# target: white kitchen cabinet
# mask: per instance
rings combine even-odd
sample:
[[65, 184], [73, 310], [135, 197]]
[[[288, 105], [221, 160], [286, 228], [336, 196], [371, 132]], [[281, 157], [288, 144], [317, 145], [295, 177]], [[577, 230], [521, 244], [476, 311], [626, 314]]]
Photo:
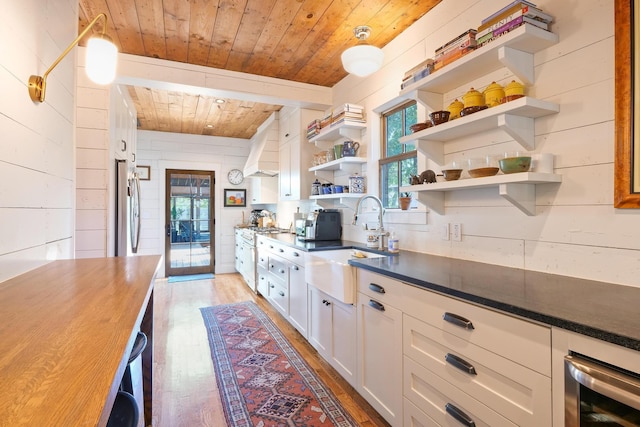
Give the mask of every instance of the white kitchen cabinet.
[[332, 310], [330, 306], [331, 302], [328, 296], [313, 286], [308, 286], [308, 293], [309, 319], [309, 331], [308, 340], [313, 347], [326, 359], [326, 355], [330, 354], [331, 338], [331, 331], [332, 327], [331, 322]]
[[369, 288], [370, 282], [364, 282], [359, 279], [358, 283], [357, 314], [358, 377], [357, 390], [392, 426], [401, 426], [403, 422], [402, 403], [402, 313], [399, 309], [389, 305], [387, 301], [383, 302], [386, 290], [379, 288]]
[[290, 111], [281, 112], [279, 158], [280, 167], [279, 180], [279, 194], [280, 200], [292, 200], [309, 199], [313, 174], [307, 170], [311, 166], [314, 150], [306, 138], [306, 129], [308, 124], [322, 112], [305, 109], [297, 108]]
[[110, 110], [110, 129], [111, 150], [115, 159], [122, 160], [127, 160], [132, 170], [135, 166], [136, 158], [137, 124], [136, 111], [125, 87], [118, 85], [113, 85], [110, 100], [111, 105]]
[[308, 286], [309, 324], [309, 331], [308, 340], [321, 356], [331, 364], [345, 380], [355, 387], [356, 383], [356, 369], [357, 365], [356, 346], [356, 309], [353, 305], [340, 302], [312, 286]]
[[306, 339], [308, 335], [308, 318], [307, 287], [304, 270], [305, 254], [300, 250], [280, 243], [261, 234], [257, 239], [258, 290]]
[[[401, 362], [384, 364], [386, 370], [400, 367], [401, 392], [396, 393], [404, 398], [405, 402], [400, 402], [401, 408], [410, 408], [402, 415], [405, 425], [457, 425], [454, 416], [469, 417], [478, 426], [514, 425], [527, 426], [551, 425], [551, 339], [550, 328], [413, 286], [385, 276], [359, 269], [358, 274], [359, 344], [364, 346], [359, 355], [389, 352], [397, 346], [401, 346]], [[379, 303], [385, 310], [377, 313], [380, 317], [401, 314], [400, 332], [391, 333], [391, 320], [387, 320], [387, 332], [392, 338], [383, 337], [382, 330], [373, 315]], [[372, 329], [369, 335], [386, 343], [382, 348], [365, 347], [366, 330], [361, 332], [361, 324]], [[366, 381], [359, 379], [359, 392], [384, 416], [383, 412], [373, 402], [366, 389]], [[388, 354], [381, 360], [394, 360], [395, 355]], [[367, 368], [366, 361], [361, 361], [360, 373]], [[370, 312], [369, 317], [364, 317], [365, 309]], [[395, 343], [391, 340], [401, 334]], [[373, 306], [368, 306], [369, 301], [374, 301]]]
[[251, 195], [250, 204], [277, 204], [278, 200], [278, 177], [249, 177]]
[[235, 232], [235, 270], [240, 274], [242, 270], [242, 252], [243, 240], [241, 236], [242, 231], [240, 229], [236, 229]]
[[300, 333], [306, 337], [308, 334], [308, 322], [307, 285], [305, 279], [304, 265], [289, 263], [289, 320]]

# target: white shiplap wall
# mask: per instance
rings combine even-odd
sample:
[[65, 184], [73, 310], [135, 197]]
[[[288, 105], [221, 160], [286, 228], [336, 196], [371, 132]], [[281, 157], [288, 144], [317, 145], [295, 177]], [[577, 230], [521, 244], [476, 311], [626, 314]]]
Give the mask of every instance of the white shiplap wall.
[[[164, 254], [164, 222], [165, 173], [166, 169], [178, 169], [214, 171], [216, 180], [214, 213], [216, 221], [215, 234], [216, 273], [225, 273], [234, 272], [235, 253], [234, 226], [242, 222], [243, 214], [247, 220], [251, 208], [223, 207], [223, 188], [245, 188], [249, 198], [249, 183], [247, 179], [241, 184], [236, 186], [227, 183], [227, 172], [234, 168], [243, 169], [249, 152], [249, 140], [244, 139], [145, 131], [139, 131], [137, 139], [137, 152], [138, 164], [151, 166], [151, 180], [141, 182], [141, 239], [138, 254]], [[159, 273], [164, 276], [164, 266]]]
[[[640, 286], [640, 210], [617, 210], [613, 208], [614, 101], [614, 22], [612, 1], [587, 0], [576, 2], [537, 1], [539, 7], [556, 17], [551, 30], [559, 36], [559, 43], [535, 55], [535, 84], [527, 89], [531, 96], [560, 104], [560, 113], [536, 120], [536, 153], [555, 153], [555, 172], [563, 175], [563, 184], [537, 186], [537, 215], [529, 218], [502, 200], [494, 189], [447, 192], [445, 216], [428, 213], [428, 223], [420, 226], [392, 225], [400, 239], [400, 248], [495, 264], [636, 286]], [[466, 0], [443, 2], [385, 48], [385, 68], [364, 81], [350, 76], [334, 87], [334, 104], [353, 102], [366, 105], [370, 123], [378, 118], [372, 110], [397, 96], [403, 71], [433, 54], [434, 49], [469, 28], [477, 28], [480, 18], [504, 5], [504, 0]], [[497, 154], [519, 147], [505, 134], [495, 131], [445, 144], [446, 161], [484, 154]], [[514, 77], [505, 68], [475, 81], [461, 82], [461, 86], [445, 95], [445, 106], [472, 86], [481, 90], [494, 80], [504, 84]], [[442, 241], [440, 231], [444, 223], [462, 223], [463, 242]], [[370, 153], [376, 153], [379, 132], [374, 124], [369, 129]], [[362, 241], [364, 237], [359, 229], [346, 225], [345, 235], [350, 239]], [[368, 182], [375, 187], [376, 176]]]
[[0, 83], [3, 93], [0, 99], [0, 128], [2, 135], [0, 146], [0, 246], [0, 282], [55, 259], [72, 257], [74, 242], [74, 149], [75, 53], [68, 55], [48, 77], [45, 103], [33, 103], [28, 95], [27, 80], [31, 74], [43, 74], [77, 34], [78, 2], [70, 0], [27, 0], [21, 1], [1, 0], [0, 4], [4, 18], [0, 30]]

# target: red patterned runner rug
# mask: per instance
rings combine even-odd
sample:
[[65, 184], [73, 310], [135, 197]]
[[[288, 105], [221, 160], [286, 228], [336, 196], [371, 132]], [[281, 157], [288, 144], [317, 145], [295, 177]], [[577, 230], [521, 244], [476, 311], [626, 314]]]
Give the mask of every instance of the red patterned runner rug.
[[232, 427], [263, 427], [326, 426], [349, 427], [357, 425], [331, 392], [320, 380], [274, 324], [252, 301], [200, 309], [206, 326], [218, 385], [223, 403], [227, 424]]

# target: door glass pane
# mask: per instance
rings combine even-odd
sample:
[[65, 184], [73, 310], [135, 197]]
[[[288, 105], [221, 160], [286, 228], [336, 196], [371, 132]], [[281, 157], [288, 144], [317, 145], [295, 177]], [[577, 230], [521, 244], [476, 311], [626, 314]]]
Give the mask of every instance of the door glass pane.
[[212, 209], [211, 200], [211, 179], [209, 173], [174, 173], [168, 171], [170, 215], [170, 243], [167, 255], [170, 262], [170, 269], [178, 269], [181, 274], [200, 272], [201, 267], [208, 267], [212, 265], [210, 252], [211, 242], [210, 218]]

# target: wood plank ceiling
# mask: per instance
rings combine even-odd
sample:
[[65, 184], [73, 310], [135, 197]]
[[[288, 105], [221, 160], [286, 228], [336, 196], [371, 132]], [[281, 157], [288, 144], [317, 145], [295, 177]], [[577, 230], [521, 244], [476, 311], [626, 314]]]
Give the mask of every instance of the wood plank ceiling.
[[[109, 17], [108, 33], [123, 53], [193, 64], [330, 87], [346, 76], [341, 64], [340, 55], [347, 48], [356, 44], [352, 29], [359, 25], [369, 25], [373, 31], [367, 43], [383, 47], [442, 0], [79, 0], [79, 32], [102, 11]], [[279, 110], [281, 106], [226, 99], [224, 104], [218, 104], [214, 98], [139, 87], [128, 87], [138, 113], [140, 129], [244, 138], [251, 137], [259, 125], [275, 110]]]

